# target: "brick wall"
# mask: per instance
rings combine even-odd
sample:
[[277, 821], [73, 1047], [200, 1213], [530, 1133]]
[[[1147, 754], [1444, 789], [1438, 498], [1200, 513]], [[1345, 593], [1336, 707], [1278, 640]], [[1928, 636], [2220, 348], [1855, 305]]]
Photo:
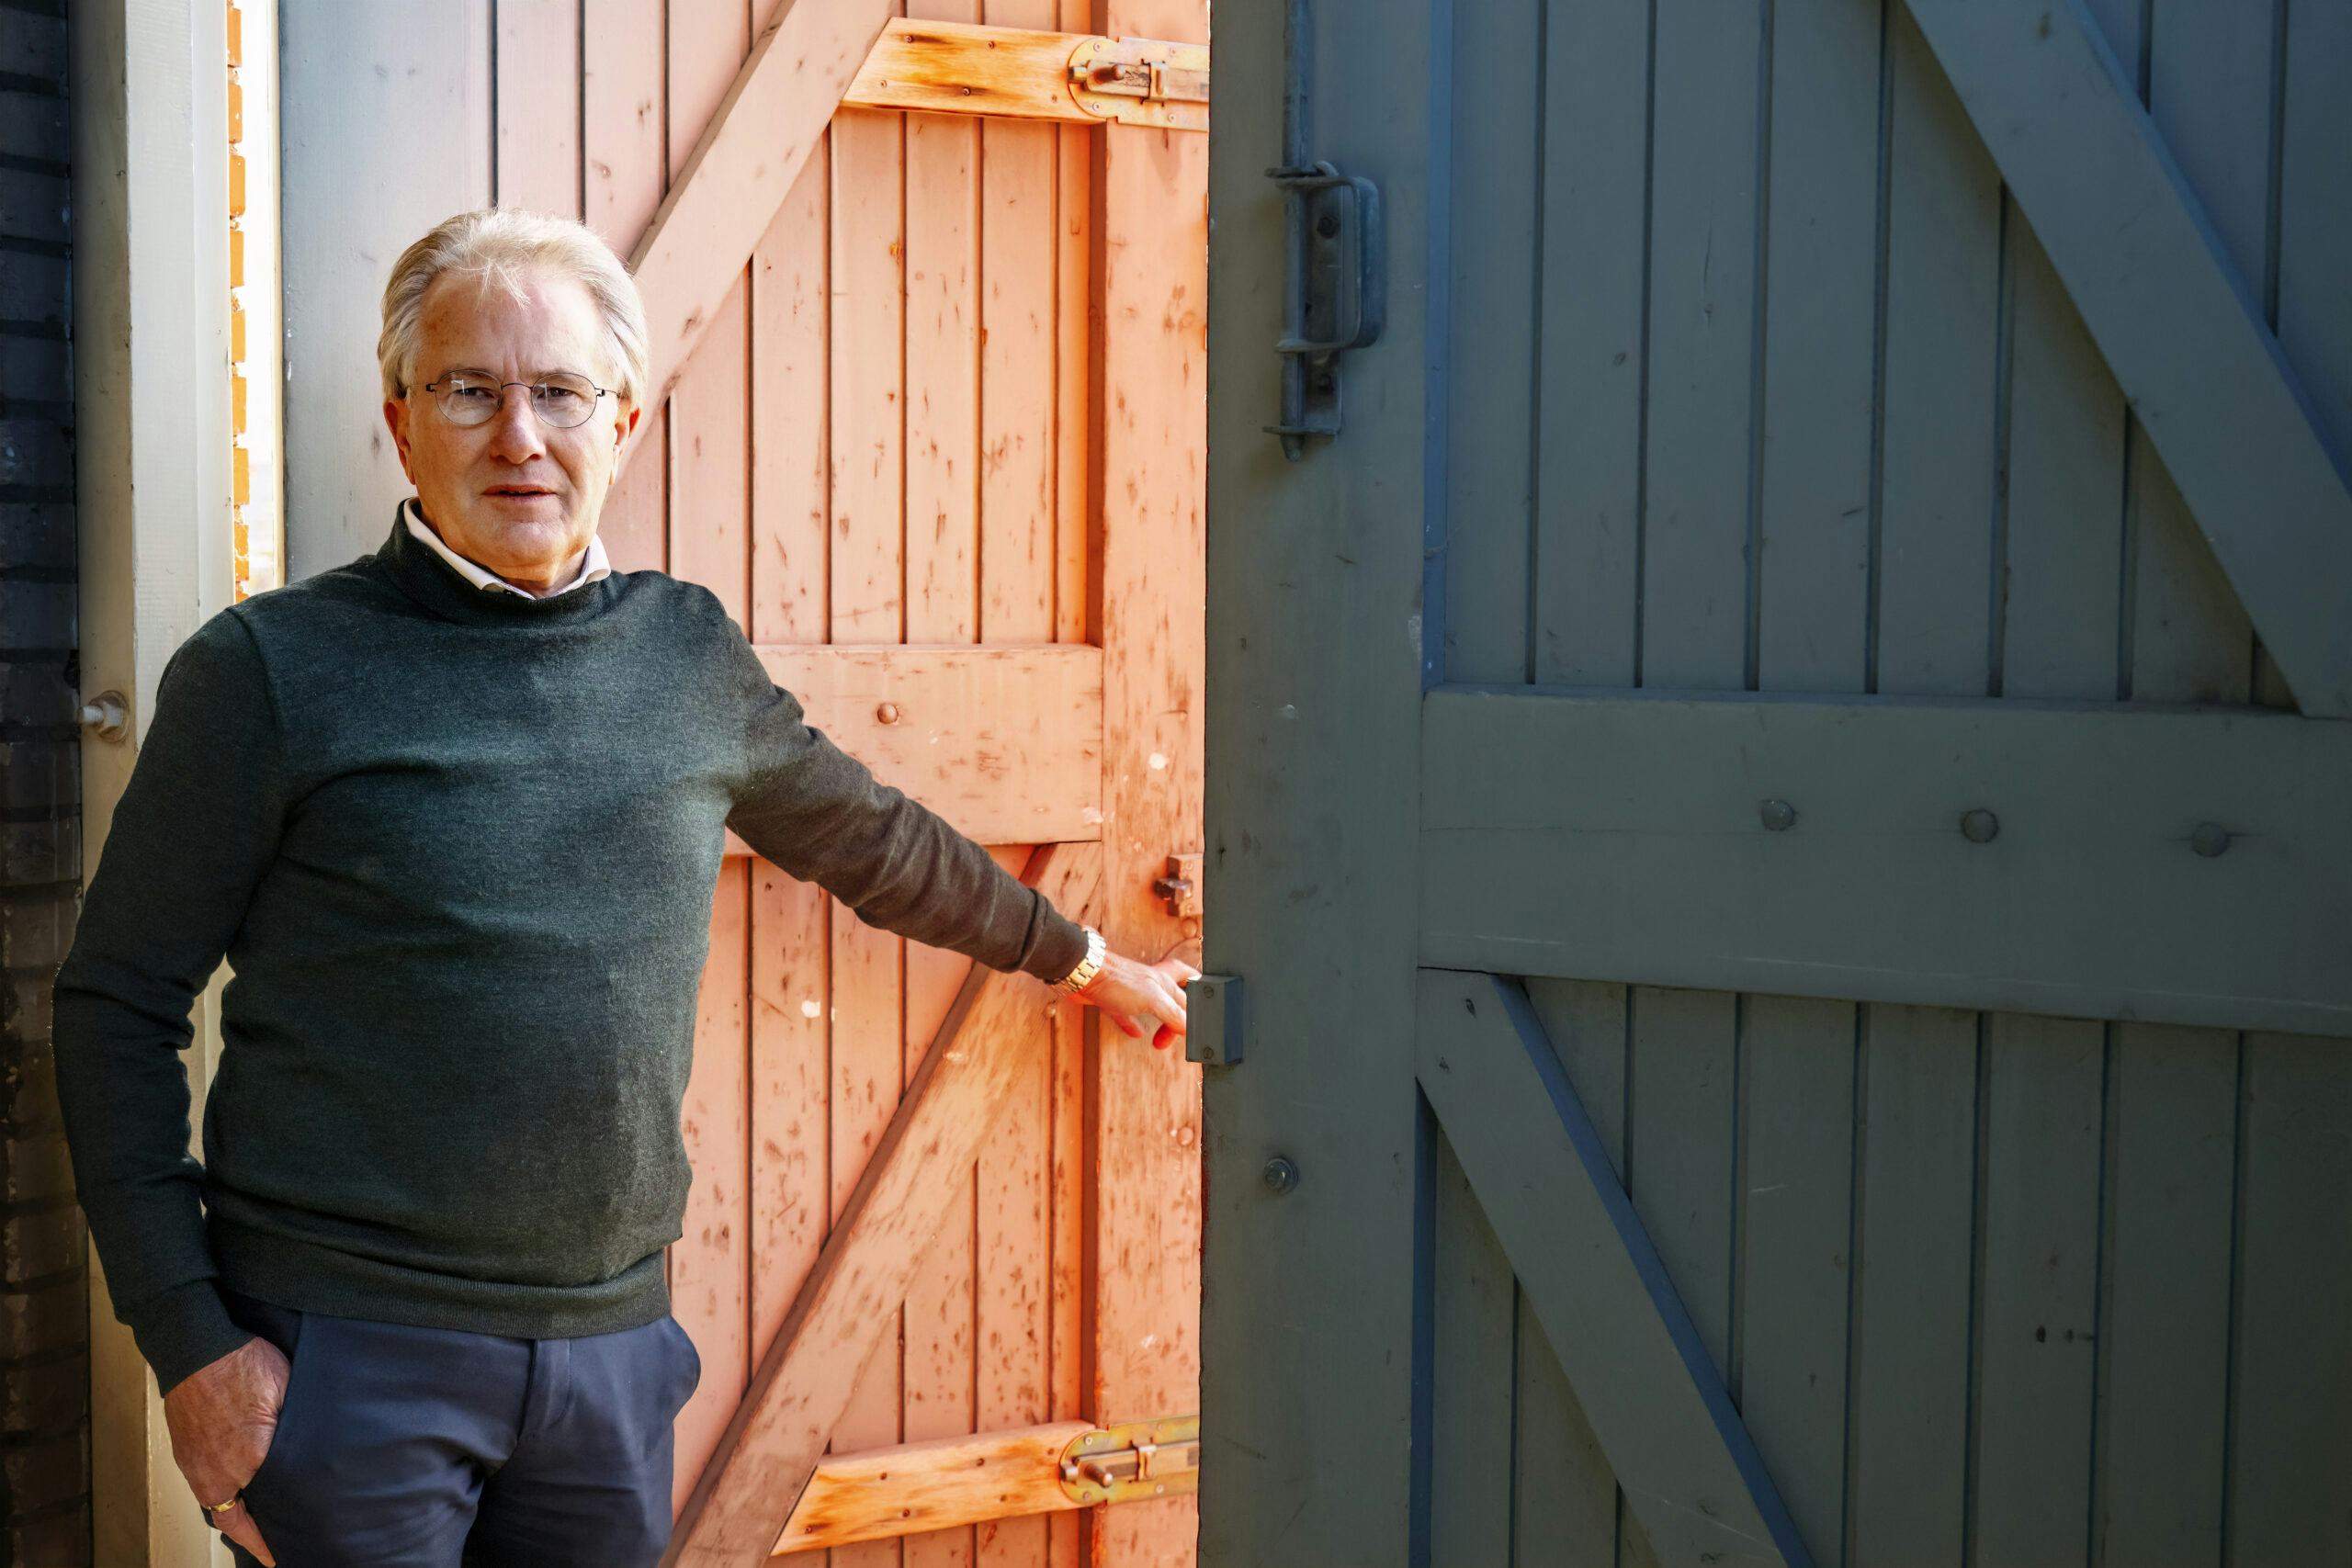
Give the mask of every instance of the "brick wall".
[[72, 934], [81, 869], [75, 641], [77, 605], [67, 227], [69, 183], [64, 0], [0, 0], [0, 1562], [37, 1568], [90, 1563], [86, 1243], [59, 1124], [50, 1045], [50, 982]]

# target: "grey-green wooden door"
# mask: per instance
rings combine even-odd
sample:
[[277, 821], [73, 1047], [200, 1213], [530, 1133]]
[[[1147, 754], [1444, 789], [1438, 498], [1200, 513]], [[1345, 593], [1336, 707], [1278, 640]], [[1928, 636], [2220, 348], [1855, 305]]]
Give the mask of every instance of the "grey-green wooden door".
[[2278, 0], [1315, 0], [1311, 153], [1382, 185], [1390, 265], [1385, 336], [1342, 361], [1345, 432], [1288, 465], [1271, 435], [1281, 306], [1282, 0], [1221, 3], [1211, 197], [1207, 969], [1243, 979], [1246, 1058], [1208, 1073], [1203, 1558], [1204, 1564], [2343, 1564], [2352, 1545], [2352, 6]]

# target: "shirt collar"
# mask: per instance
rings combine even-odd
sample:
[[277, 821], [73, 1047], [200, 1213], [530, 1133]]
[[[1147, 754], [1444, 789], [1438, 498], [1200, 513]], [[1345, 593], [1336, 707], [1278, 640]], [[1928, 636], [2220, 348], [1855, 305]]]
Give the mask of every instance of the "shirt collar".
[[543, 594], [535, 594], [492, 573], [450, 547], [424, 519], [415, 496], [402, 502], [401, 513], [410, 535], [431, 548], [441, 559], [474, 587], [492, 592], [502, 592], [525, 598], [556, 598], [610, 576], [611, 569], [601, 539], [593, 535], [584, 554], [580, 573], [570, 583]]

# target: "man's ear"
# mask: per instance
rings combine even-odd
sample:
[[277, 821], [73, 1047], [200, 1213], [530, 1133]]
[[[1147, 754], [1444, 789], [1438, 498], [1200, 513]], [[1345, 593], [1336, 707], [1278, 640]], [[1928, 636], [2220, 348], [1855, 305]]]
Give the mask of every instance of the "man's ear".
[[413, 485], [413, 474], [410, 465], [410, 446], [406, 425], [410, 411], [404, 398], [387, 399], [382, 407], [382, 415], [393, 439], [403, 473]]

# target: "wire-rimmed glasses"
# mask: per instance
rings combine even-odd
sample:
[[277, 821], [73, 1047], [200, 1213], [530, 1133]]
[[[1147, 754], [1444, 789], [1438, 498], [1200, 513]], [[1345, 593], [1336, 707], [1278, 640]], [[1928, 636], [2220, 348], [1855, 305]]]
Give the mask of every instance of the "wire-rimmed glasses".
[[541, 423], [553, 428], [574, 428], [593, 416], [600, 399], [611, 393], [582, 376], [566, 372], [552, 373], [529, 382], [501, 382], [483, 371], [455, 370], [420, 389], [434, 394], [443, 416], [459, 426], [477, 426], [492, 421], [501, 406], [505, 387], [523, 386], [529, 392], [529, 405]]

